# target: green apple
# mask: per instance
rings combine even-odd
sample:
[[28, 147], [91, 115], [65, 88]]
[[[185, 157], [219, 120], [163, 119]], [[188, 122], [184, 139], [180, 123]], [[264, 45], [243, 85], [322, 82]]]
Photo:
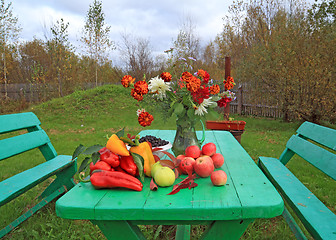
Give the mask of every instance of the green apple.
[[175, 181], [175, 174], [173, 170], [168, 167], [159, 167], [155, 169], [154, 179], [157, 185], [158, 185], [161, 187], [167, 187], [173, 185]]
[[152, 165], [151, 170], [151, 176], [154, 177], [154, 175], [157, 169], [163, 167], [159, 161], [157, 162], [156, 163]]

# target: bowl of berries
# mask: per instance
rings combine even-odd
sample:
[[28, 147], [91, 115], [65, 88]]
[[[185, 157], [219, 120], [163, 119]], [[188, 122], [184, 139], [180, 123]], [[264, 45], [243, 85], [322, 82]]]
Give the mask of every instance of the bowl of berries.
[[161, 151], [167, 151], [171, 149], [172, 148], [172, 144], [168, 141], [151, 135], [147, 135], [142, 137], [139, 140], [140, 144], [142, 142], [148, 141], [147, 142], [151, 143], [152, 147], [152, 149], [159, 148], [161, 149], [152, 153], [156, 155], [161, 159], [165, 154]]

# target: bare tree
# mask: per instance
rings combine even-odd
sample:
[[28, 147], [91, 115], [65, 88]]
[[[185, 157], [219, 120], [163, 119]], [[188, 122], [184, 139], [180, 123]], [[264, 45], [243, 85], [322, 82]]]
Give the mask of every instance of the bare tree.
[[3, 62], [3, 75], [0, 79], [2, 78], [4, 82], [5, 86], [5, 97], [9, 96], [8, 95], [7, 90], [8, 79], [7, 81], [7, 66], [6, 57], [7, 54], [6, 49], [7, 51], [14, 48], [10, 46], [10, 45], [14, 43], [17, 39], [21, 29], [18, 25], [18, 18], [14, 16], [13, 16], [11, 3], [7, 4], [6, 6], [4, 0], [1, 0], [0, 5], [0, 43], [1, 59]]
[[102, 9], [102, 1], [94, 0], [92, 5], [90, 5], [86, 18], [86, 22], [83, 31], [83, 35], [81, 40], [84, 44], [86, 48], [86, 51], [95, 62], [95, 79], [96, 87], [98, 84], [98, 65], [103, 65], [107, 57], [107, 50], [115, 48], [114, 44], [109, 38], [110, 27], [105, 25], [105, 16]]
[[125, 65], [126, 70], [131, 74], [138, 79], [142, 78], [144, 74], [149, 75], [153, 70], [154, 66], [154, 62], [151, 48], [149, 40], [144, 38], [131, 36], [133, 35], [125, 33], [121, 34], [122, 44], [120, 47], [121, 57]]
[[174, 63], [178, 58], [186, 58], [191, 57], [196, 59], [199, 57], [200, 47], [200, 39], [196, 32], [196, 26], [191, 18], [192, 17], [187, 17], [183, 22], [176, 39], [173, 43], [174, 47], [173, 55], [173, 59]]

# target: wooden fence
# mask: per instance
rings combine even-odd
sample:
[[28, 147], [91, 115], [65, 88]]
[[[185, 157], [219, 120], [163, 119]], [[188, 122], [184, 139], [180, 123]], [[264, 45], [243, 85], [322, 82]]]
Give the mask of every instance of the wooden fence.
[[[263, 103], [259, 104], [251, 104], [251, 93], [248, 89], [247, 85], [242, 85], [244, 86], [240, 86], [234, 91], [236, 95], [236, 99], [230, 103], [230, 112], [234, 114], [261, 116], [265, 117], [278, 118], [282, 118], [282, 113], [280, 108], [275, 104], [270, 104], [266, 99], [262, 99]], [[57, 85], [51, 85], [40, 86], [33, 84], [8, 84], [7, 91], [8, 97], [15, 100], [25, 100], [29, 102], [34, 102], [43, 101], [50, 98], [54, 97], [58, 97], [58, 92]], [[78, 86], [79, 89], [86, 89], [95, 87], [94, 83], [88, 83], [82, 86]], [[5, 95], [5, 89], [2, 83], [0, 86], [0, 98]]]
[[244, 87], [240, 85], [236, 91], [234, 91], [236, 95], [236, 99], [230, 103], [230, 112], [235, 114], [246, 115], [250, 115], [266, 117], [277, 118], [282, 118], [283, 115], [281, 110], [278, 105], [270, 105], [268, 100], [266, 99], [262, 99], [260, 100], [264, 103], [258, 104], [251, 104], [250, 101], [251, 97], [250, 95], [252, 94], [247, 88], [245, 84]]
[[[10, 99], [17, 100], [24, 100], [30, 102], [38, 102], [47, 100], [59, 96], [58, 89], [58, 84], [49, 84], [43, 85], [18, 83], [20, 84], [7, 84], [7, 95]], [[95, 83], [86, 83], [76, 86], [76, 89], [89, 89], [95, 87]], [[0, 99], [5, 96], [5, 89], [4, 84], [0, 84]], [[99, 83], [99, 86], [106, 84], [104, 83]]]

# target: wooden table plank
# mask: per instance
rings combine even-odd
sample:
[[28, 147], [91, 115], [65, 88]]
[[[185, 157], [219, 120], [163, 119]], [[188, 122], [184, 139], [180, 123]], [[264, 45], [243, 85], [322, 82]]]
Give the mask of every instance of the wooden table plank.
[[119, 188], [102, 190], [106, 191], [106, 195], [99, 202], [95, 207], [95, 219], [100, 220], [138, 220], [144, 218], [143, 209], [150, 191], [149, 184], [149, 178], [146, 178], [143, 188], [141, 192], [125, 189]]
[[90, 182], [86, 183], [79, 183], [67, 193], [62, 196], [61, 198], [57, 200], [56, 205], [56, 214], [62, 218], [71, 219], [95, 219], [95, 210], [94, 208], [105, 195], [109, 190], [98, 190], [94, 189], [94, 188]]
[[225, 165], [227, 166], [227, 170], [233, 182], [241, 203], [243, 207], [242, 214], [244, 218], [270, 218], [276, 216], [281, 215], [284, 207], [283, 201], [281, 197], [270, 182], [260, 170], [257, 165], [237, 141], [233, 141], [234, 136], [226, 136], [230, 133], [224, 131], [220, 133], [216, 133], [216, 137], [220, 151], [225, 157]]
[[[194, 202], [194, 207], [204, 219], [222, 219], [220, 220], [229, 219], [239, 219], [242, 217], [241, 208], [241, 204], [234, 185], [230, 175], [228, 175], [228, 180], [226, 185], [221, 187], [214, 187], [210, 179], [211, 178], [200, 178], [195, 181], [200, 184], [195, 188], [193, 200]], [[218, 145], [217, 140], [212, 132], [206, 132], [206, 140], [204, 144], [211, 142], [215, 143], [217, 147]], [[216, 170], [223, 170], [227, 173], [229, 173], [225, 162], [222, 167]], [[225, 146], [226, 143], [221, 143]], [[219, 149], [216, 151], [220, 153]]]

